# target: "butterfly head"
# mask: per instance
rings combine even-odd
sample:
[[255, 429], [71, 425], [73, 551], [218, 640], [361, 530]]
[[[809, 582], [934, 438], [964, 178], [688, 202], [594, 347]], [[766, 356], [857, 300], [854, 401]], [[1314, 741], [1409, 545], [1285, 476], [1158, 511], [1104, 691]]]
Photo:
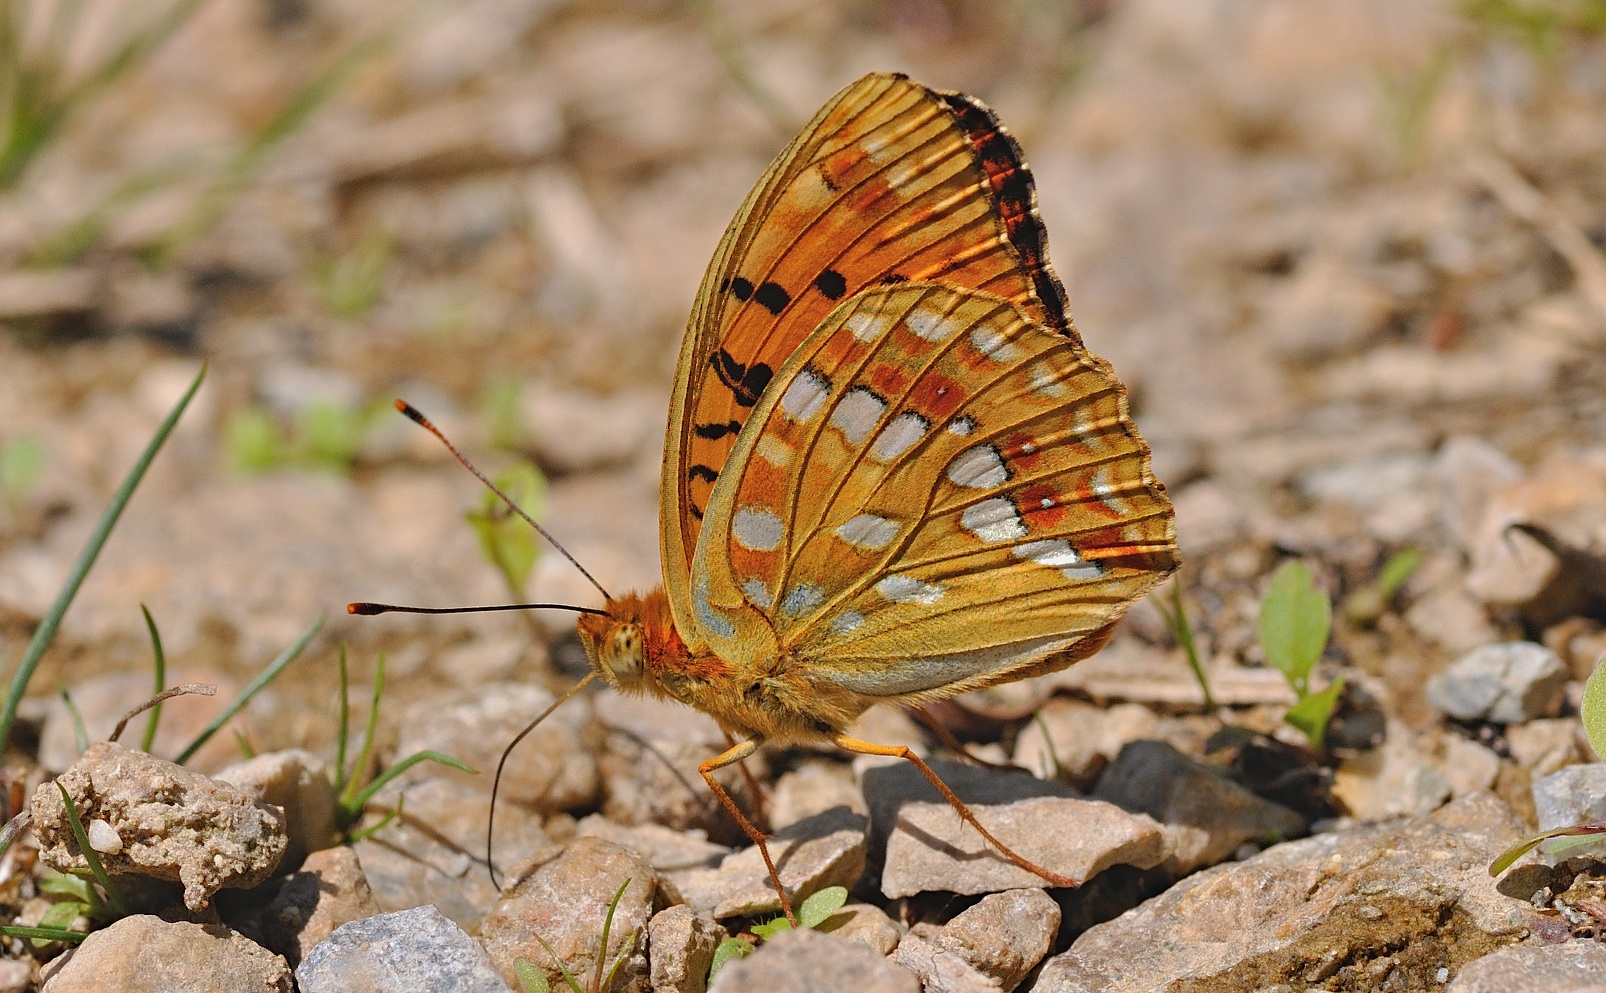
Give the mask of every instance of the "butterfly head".
[[582, 615], [577, 622], [577, 631], [592, 668], [616, 689], [627, 691], [657, 689], [651, 674], [665, 653], [679, 643], [669, 612], [667, 599], [661, 589], [645, 595], [630, 594], [608, 601], [606, 615]]

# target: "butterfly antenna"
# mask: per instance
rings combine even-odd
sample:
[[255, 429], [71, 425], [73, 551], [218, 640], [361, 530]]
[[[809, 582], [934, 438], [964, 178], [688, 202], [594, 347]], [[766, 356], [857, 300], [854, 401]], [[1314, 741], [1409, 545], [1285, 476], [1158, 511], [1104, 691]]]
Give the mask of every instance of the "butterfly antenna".
[[602, 586], [555, 537], [539, 524], [470, 461], [459, 450], [427, 417], [403, 400], [398, 399], [393, 402], [396, 409], [431, 433], [445, 446], [461, 465], [469, 471], [513, 511], [530, 525], [575, 567], [606, 599], [611, 600], [611, 596]]
[[[493, 781], [493, 786], [487, 818], [486, 853], [486, 864], [492, 884], [500, 891], [501, 885], [493, 859], [494, 818], [500, 779], [507, 761], [513, 749], [555, 710], [577, 694], [597, 676], [597, 672], [593, 670], [580, 680], [516, 735], [504, 750], [498, 762]], [[604, 613], [600, 611], [587, 610], [592, 613]]]
[[385, 604], [369, 602], [353, 602], [346, 605], [349, 614], [369, 616], [392, 612], [423, 614], [445, 614], [540, 609], [566, 610], [579, 613], [609, 616], [607, 610], [556, 603], [530, 603], [438, 608]]

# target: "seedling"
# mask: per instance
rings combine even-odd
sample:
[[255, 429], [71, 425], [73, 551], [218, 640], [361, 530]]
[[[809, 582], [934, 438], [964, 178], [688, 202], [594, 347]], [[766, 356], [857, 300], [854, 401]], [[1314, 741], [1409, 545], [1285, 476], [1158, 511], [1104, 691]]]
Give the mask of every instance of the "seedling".
[[365, 314], [377, 304], [382, 296], [386, 276], [395, 253], [394, 239], [383, 230], [372, 228], [362, 234], [355, 245], [346, 253], [315, 258], [310, 268], [316, 290], [325, 308], [338, 318], [355, 319]]
[[[1498, 876], [1529, 851], [1542, 845], [1545, 854], [1555, 856], [1574, 850], [1599, 844], [1602, 835], [1606, 835], [1606, 821], [1593, 821], [1555, 828], [1526, 837], [1500, 855], [1489, 867], [1491, 876]], [[1606, 760], [1606, 657], [1602, 657], [1585, 684], [1580, 710], [1580, 717], [1587, 737], [1598, 759]]]
[[462, 762], [435, 750], [421, 750], [390, 766], [365, 783], [363, 773], [370, 765], [378, 724], [379, 708], [385, 681], [385, 662], [382, 652], [377, 658], [375, 679], [362, 746], [354, 762], [348, 768], [346, 752], [349, 722], [348, 672], [346, 646], [341, 644], [338, 655], [338, 669], [341, 701], [337, 719], [336, 789], [337, 799], [335, 818], [337, 826], [352, 844], [379, 831], [401, 816], [401, 804], [374, 825], [360, 830], [353, 830], [370, 800], [392, 780], [421, 762], [430, 761], [471, 774], [478, 772]]
[[[528, 579], [538, 559], [539, 547], [538, 535], [511, 512], [496, 494], [487, 491], [476, 509], [464, 515], [479, 541], [482, 553], [498, 570], [513, 598], [522, 600]], [[546, 482], [538, 468], [529, 463], [522, 463], [495, 476], [493, 480], [498, 487], [531, 515], [540, 517], [545, 500]]]
[[1207, 710], [1215, 711], [1216, 706], [1198, 650], [1192, 629], [1182, 600], [1179, 581], [1173, 580], [1170, 587], [1170, 605], [1160, 604], [1158, 608], [1172, 636], [1183, 649], [1195, 678], [1201, 688]]
[[46, 457], [44, 445], [34, 437], [17, 437], [0, 443], [0, 496], [14, 515], [19, 513], [25, 506], [43, 473]]
[[1297, 699], [1285, 716], [1285, 721], [1303, 732], [1314, 748], [1321, 749], [1327, 725], [1345, 683], [1343, 675], [1337, 676], [1325, 690], [1313, 692], [1310, 687], [1310, 677], [1327, 644], [1331, 628], [1331, 604], [1326, 593], [1316, 585], [1308, 568], [1298, 561], [1289, 561], [1275, 572], [1261, 605], [1259, 620], [1259, 639], [1267, 660], [1285, 676]]
[[320, 402], [311, 404], [297, 413], [294, 423], [288, 429], [282, 428], [270, 412], [258, 406], [243, 407], [231, 416], [224, 430], [225, 448], [235, 469], [246, 474], [262, 473], [283, 467], [294, 467], [339, 473], [348, 472], [361, 453], [374, 420], [375, 406], [359, 409], [343, 403]]
[[1343, 609], [1345, 618], [1356, 625], [1371, 625], [1385, 612], [1404, 584], [1420, 565], [1424, 556], [1419, 549], [1407, 548], [1393, 554], [1384, 564], [1373, 581], [1355, 590], [1344, 600]]
[[[610, 963], [607, 962], [607, 951], [613, 923], [619, 902], [632, 880], [627, 878], [617, 890], [609, 904], [604, 918], [599, 949], [591, 981], [588, 987], [582, 988], [579, 981], [545, 939], [536, 934], [536, 939], [546, 951], [565, 981], [571, 993], [609, 993], [618, 977], [618, 971], [633, 951], [637, 935], [633, 934], [627, 937]], [[550, 986], [543, 971], [530, 960], [522, 957], [515, 960], [515, 969], [522, 993], [550, 993]]]
[[[758, 940], [768, 940], [785, 931], [793, 929], [791, 923], [783, 916], [764, 923], [754, 925], [751, 929], [753, 940], [746, 940], [746, 936], [726, 939], [717, 946], [712, 959], [708, 976], [709, 984], [724, 965], [733, 960], [745, 957], [753, 952]], [[802, 902], [797, 909], [798, 922], [804, 928], [817, 929], [839, 911], [847, 902], [848, 892], [843, 886], [831, 886], [815, 892]]]

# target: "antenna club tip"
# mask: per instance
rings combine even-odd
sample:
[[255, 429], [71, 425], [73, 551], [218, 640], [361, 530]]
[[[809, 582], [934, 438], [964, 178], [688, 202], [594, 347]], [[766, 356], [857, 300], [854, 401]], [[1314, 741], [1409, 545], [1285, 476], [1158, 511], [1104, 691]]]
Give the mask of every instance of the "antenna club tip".
[[393, 406], [400, 412], [420, 425], [429, 426], [429, 421], [425, 416], [410, 404], [405, 401], [400, 399], [393, 400]]
[[375, 615], [382, 612], [378, 604], [363, 602], [348, 603], [346, 608], [349, 614], [358, 615]]

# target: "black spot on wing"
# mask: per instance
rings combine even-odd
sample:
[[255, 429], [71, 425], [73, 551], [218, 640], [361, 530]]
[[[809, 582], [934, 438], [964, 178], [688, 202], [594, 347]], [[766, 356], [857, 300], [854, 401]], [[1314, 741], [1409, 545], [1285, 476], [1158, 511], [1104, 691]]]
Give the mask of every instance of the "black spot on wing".
[[909, 282], [909, 276], [897, 273], [890, 273], [883, 276], [880, 280], [881, 285], [891, 285]]
[[791, 302], [791, 295], [778, 284], [771, 282], [766, 282], [757, 287], [753, 294], [754, 301], [758, 303], [773, 314], [778, 316]]
[[834, 301], [839, 299], [846, 293], [846, 280], [842, 274], [832, 269], [824, 269], [815, 280], [814, 287], [827, 298]]
[[748, 366], [739, 362], [722, 347], [710, 355], [710, 363], [722, 384], [731, 390], [738, 404], [743, 407], [753, 407], [773, 376], [773, 370], [766, 364], [758, 363]]
[[693, 428], [694, 432], [698, 437], [712, 440], [739, 433], [743, 424], [735, 420], [731, 420], [725, 423], [696, 424]]
[[751, 298], [754, 292], [754, 287], [751, 281], [739, 276], [732, 276], [724, 280], [721, 287], [723, 291], [729, 292], [739, 300], [744, 302]]
[[717, 479], [718, 473], [713, 469], [705, 465], [699, 464], [694, 464], [687, 471], [687, 478], [693, 480], [701, 480], [709, 482], [713, 482]]

